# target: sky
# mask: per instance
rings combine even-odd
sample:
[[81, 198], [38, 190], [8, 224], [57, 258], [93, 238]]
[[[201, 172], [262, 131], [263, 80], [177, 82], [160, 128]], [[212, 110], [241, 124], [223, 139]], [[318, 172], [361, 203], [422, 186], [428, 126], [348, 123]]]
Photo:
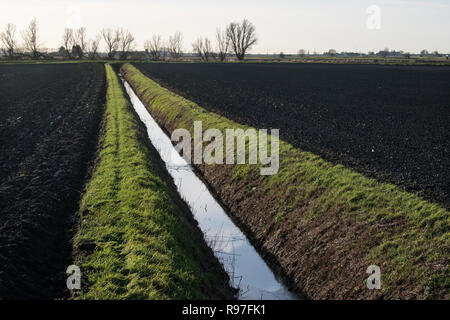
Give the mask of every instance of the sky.
[[136, 39], [138, 49], [143, 49], [143, 43], [155, 34], [159, 34], [166, 39], [172, 34], [178, 31], [182, 32], [184, 39], [184, 52], [192, 51], [192, 43], [200, 36], [214, 39], [216, 27], [225, 28], [228, 23], [246, 18], [255, 25], [259, 41], [250, 53], [295, 53], [300, 49], [321, 53], [329, 50], [361, 52], [376, 51], [386, 48], [408, 52], [419, 52], [424, 49], [446, 53], [450, 53], [450, 0], [280, 0], [228, 0], [224, 1], [210, 0], [130, 0], [126, 1], [112, 0], [13, 0], [0, 0], [0, 30], [8, 23], [14, 23], [19, 30], [23, 30], [32, 18], [36, 17], [39, 25], [41, 42], [45, 48], [56, 48], [61, 47], [63, 28], [85, 26], [90, 37], [94, 37], [103, 28], [112, 28], [123, 27], [129, 29]]

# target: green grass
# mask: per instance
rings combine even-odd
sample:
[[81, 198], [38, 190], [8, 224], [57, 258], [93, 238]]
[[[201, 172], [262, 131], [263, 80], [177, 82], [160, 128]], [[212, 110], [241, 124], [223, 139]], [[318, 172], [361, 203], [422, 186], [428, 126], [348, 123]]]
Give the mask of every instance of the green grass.
[[75, 255], [75, 263], [81, 267], [82, 275], [82, 293], [75, 295], [76, 299], [201, 299], [222, 297], [224, 293], [222, 278], [213, 272], [217, 271], [221, 274], [222, 270], [203, 270], [202, 263], [205, 259], [205, 253], [199, 249], [198, 238], [186, 216], [175, 193], [156, 173], [155, 157], [144, 143], [145, 133], [123, 92], [123, 88], [110, 65], [106, 65], [108, 88], [104, 140], [92, 178], [88, 184], [80, 206], [80, 226], [74, 239]]
[[[421, 290], [425, 298], [449, 296], [450, 278], [449, 258], [450, 246], [450, 216], [448, 211], [440, 205], [428, 202], [391, 184], [378, 182], [340, 165], [334, 165], [313, 154], [301, 150], [284, 141], [280, 141], [280, 171], [274, 176], [260, 176], [258, 167], [254, 165], [238, 165], [234, 167], [234, 184], [245, 178], [248, 186], [263, 187], [266, 199], [279, 199], [279, 205], [274, 207], [274, 223], [281, 224], [284, 216], [294, 208], [301, 207], [305, 213], [299, 221], [308, 222], [331, 212], [337, 212], [336, 218], [363, 224], [374, 229], [373, 237], [365, 240], [367, 265], [379, 264], [383, 271], [383, 289], [387, 296], [393, 288], [406, 283], [411, 288]], [[210, 112], [162, 87], [131, 65], [123, 66], [127, 79], [131, 83], [153, 115], [160, 119], [166, 128], [184, 128], [190, 131], [193, 137], [193, 121], [203, 121], [203, 130], [214, 128], [223, 131], [228, 128], [250, 128]], [[380, 232], [379, 225], [386, 225], [400, 223], [401, 228], [389, 227], [385, 233]], [[361, 246], [362, 242], [349, 244], [349, 250]]]

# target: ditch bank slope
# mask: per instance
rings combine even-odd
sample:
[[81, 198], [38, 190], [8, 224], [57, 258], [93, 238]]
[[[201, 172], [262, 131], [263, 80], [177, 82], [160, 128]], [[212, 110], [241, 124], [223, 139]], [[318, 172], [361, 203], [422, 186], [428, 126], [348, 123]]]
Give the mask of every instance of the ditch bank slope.
[[448, 160], [450, 147], [450, 92], [447, 88], [450, 81], [450, 68], [440, 67], [383, 66], [263, 63], [259, 64], [185, 63], [143, 63], [134, 65], [146, 75], [165, 87], [196, 103], [209, 111], [214, 112], [239, 123], [260, 128], [282, 128], [280, 136], [294, 146], [317, 155], [334, 164], [339, 164], [382, 182], [392, 183], [427, 200], [440, 203], [450, 210], [450, 164]]
[[[449, 298], [449, 276], [450, 220], [449, 213], [443, 207], [426, 201], [391, 184], [381, 183], [339, 165], [333, 165], [317, 156], [294, 147], [280, 140], [280, 171], [272, 176], [261, 176], [257, 165], [196, 165], [197, 169], [229, 211], [232, 217], [248, 235], [251, 240], [272, 267], [279, 270], [292, 287], [314, 299], [376, 299]], [[216, 128], [224, 132], [226, 128], [249, 128], [210, 112], [162, 87], [129, 64], [122, 66], [122, 72], [153, 116], [169, 133], [178, 128], [185, 128], [193, 134], [193, 121], [202, 121], [203, 129]], [[365, 283], [366, 270], [369, 265], [379, 265], [382, 273], [382, 290], [368, 290]]]
[[115, 73], [110, 65], [106, 65], [107, 81], [108, 85], [106, 114], [103, 123], [103, 136], [92, 178], [88, 184], [80, 206], [80, 224], [74, 242], [75, 264], [80, 266], [82, 274], [82, 292], [73, 298], [81, 299], [233, 299], [233, 290], [228, 286], [229, 278], [206, 244], [187, 206], [178, 195], [172, 181], [156, 151], [150, 143], [144, 126], [139, 120], [128, 100]]

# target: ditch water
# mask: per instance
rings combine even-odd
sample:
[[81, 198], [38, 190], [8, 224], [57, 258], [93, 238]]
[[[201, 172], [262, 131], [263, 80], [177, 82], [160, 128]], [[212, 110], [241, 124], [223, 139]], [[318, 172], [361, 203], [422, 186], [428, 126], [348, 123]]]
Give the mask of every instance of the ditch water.
[[151, 143], [156, 148], [165, 164], [168, 171], [173, 178], [179, 193], [189, 206], [203, 233], [206, 241], [229, 275], [232, 286], [240, 289], [238, 298], [242, 300], [286, 300], [299, 299], [296, 295], [290, 292], [270, 269], [251, 244], [243, 233], [232, 221], [201, 180], [196, 175], [192, 167], [176, 151], [170, 139], [154, 120], [128, 83], [121, 77], [132, 104], [140, 119], [146, 126]]

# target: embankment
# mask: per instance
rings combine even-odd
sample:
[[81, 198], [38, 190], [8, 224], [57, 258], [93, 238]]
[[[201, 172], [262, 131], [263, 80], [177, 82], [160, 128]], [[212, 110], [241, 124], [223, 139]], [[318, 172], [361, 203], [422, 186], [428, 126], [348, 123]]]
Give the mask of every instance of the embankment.
[[106, 113], [103, 122], [102, 141], [99, 147], [97, 161], [83, 197], [79, 212], [80, 220], [78, 230], [74, 240], [74, 264], [80, 266], [82, 274], [82, 291], [73, 298], [84, 299], [220, 299], [233, 297], [233, 291], [228, 285], [228, 277], [206, 244], [186, 204], [180, 199], [172, 182], [162, 163], [156, 150], [150, 144], [144, 125], [140, 122], [131, 106], [115, 73], [110, 65], [106, 65], [107, 81], [108, 85]]
[[[234, 220], [239, 224], [272, 267], [278, 269], [291, 286], [313, 299], [376, 299], [449, 298], [449, 279], [450, 215], [442, 206], [428, 202], [391, 184], [381, 183], [339, 165], [334, 165], [309, 152], [305, 152], [281, 140], [280, 145], [280, 171], [273, 176], [261, 176], [257, 165], [196, 165], [197, 169], [229, 211]], [[193, 134], [193, 121], [202, 121], [203, 129], [216, 128], [223, 132], [227, 129], [250, 128], [210, 112], [162, 87], [132, 66], [126, 63], [121, 70], [152, 115], [169, 133], [178, 128], [185, 128]], [[382, 290], [370, 290], [366, 288], [367, 268], [371, 265], [379, 265], [382, 276]]]

